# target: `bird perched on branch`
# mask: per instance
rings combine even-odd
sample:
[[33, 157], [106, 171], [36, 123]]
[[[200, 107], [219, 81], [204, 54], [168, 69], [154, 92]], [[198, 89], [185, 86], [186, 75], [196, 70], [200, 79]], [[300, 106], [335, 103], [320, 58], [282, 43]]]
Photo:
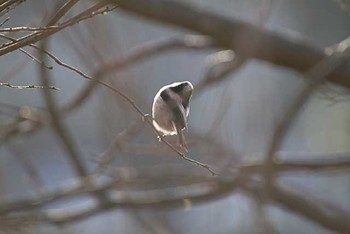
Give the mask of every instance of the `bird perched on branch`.
[[153, 126], [164, 136], [169, 135], [178, 135], [179, 139], [179, 143], [181, 147], [187, 151], [187, 147], [185, 139], [183, 133], [184, 129], [188, 131], [188, 122], [187, 120], [189, 113], [190, 108], [189, 103], [192, 95], [193, 89], [193, 85], [188, 81], [181, 82], [176, 82], [165, 86], [161, 88], [155, 96], [152, 107]]

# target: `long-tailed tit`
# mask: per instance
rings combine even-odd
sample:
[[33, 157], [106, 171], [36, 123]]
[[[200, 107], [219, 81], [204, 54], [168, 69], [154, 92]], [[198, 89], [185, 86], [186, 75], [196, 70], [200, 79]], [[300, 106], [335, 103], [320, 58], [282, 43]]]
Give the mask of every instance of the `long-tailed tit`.
[[187, 120], [190, 108], [189, 105], [193, 90], [193, 85], [188, 81], [184, 81], [182, 82], [176, 82], [165, 86], [160, 89], [156, 95], [153, 103], [152, 110], [153, 124], [157, 130], [163, 134], [164, 136], [169, 135], [179, 135], [179, 140], [180, 146], [187, 151], [187, 148], [183, 133], [183, 130], [188, 130], [188, 124]]

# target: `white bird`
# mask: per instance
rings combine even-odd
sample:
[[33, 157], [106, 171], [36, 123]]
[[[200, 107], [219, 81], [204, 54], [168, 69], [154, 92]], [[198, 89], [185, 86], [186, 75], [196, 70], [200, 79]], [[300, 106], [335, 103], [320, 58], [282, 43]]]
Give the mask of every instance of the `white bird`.
[[182, 82], [176, 82], [165, 86], [161, 88], [155, 96], [152, 107], [152, 112], [153, 124], [156, 129], [165, 136], [168, 135], [179, 135], [179, 140], [180, 146], [187, 151], [187, 148], [183, 133], [183, 129], [188, 131], [188, 121], [187, 121], [190, 109], [189, 104], [192, 95], [193, 89], [193, 85], [188, 81], [184, 81]]

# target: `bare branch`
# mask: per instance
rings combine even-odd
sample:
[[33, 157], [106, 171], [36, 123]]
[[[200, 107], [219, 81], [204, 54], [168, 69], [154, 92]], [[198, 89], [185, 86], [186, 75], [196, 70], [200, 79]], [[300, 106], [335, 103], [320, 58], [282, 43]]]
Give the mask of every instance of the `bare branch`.
[[40, 27], [33, 27], [19, 26], [21, 27], [16, 27], [4, 28], [0, 29], [0, 32], [13, 32], [30, 31], [36, 32], [41, 31], [47, 31], [59, 29], [59, 27], [57, 26]]
[[26, 0], [7, 0], [9, 1], [4, 1], [4, 2], [0, 4], [0, 16], [1, 16], [6, 13], [7, 13], [11, 10], [13, 9], [20, 4]]
[[0, 27], [4, 25], [4, 24], [10, 20], [10, 17], [7, 17], [4, 21], [0, 23]]
[[78, 15], [66, 21], [61, 24], [55, 29], [47, 30], [43, 32], [38, 32], [25, 36], [21, 38], [16, 42], [6, 44], [0, 47], [0, 56], [4, 55], [12, 51], [16, 50], [20, 48], [44, 39], [54, 34], [55, 33], [60, 31], [66, 28], [82, 21], [88, 19], [97, 15], [103, 14], [110, 11], [114, 9], [115, 8], [109, 9], [111, 8], [101, 9], [107, 4], [103, 2], [100, 2], [91, 7]]
[[55, 24], [71, 9], [79, 0], [68, 0], [55, 14], [47, 24], [46, 26], [51, 26]]
[[0, 83], [0, 86], [5, 87], [16, 89], [48, 89], [55, 90], [59, 91], [60, 89], [54, 86], [45, 86], [29, 85], [23, 85], [17, 86], [19, 85], [13, 85], [9, 83], [5, 82], [7, 83]]
[[[33, 60], [42, 66], [43, 66], [48, 69], [53, 69], [52, 66], [48, 66], [41, 61], [40, 61], [34, 56], [22, 48], [18, 49], [23, 53], [28, 56]], [[18, 41], [8, 36], [1, 34], [0, 33], [0, 37], [10, 40], [13, 42], [14, 42]]]

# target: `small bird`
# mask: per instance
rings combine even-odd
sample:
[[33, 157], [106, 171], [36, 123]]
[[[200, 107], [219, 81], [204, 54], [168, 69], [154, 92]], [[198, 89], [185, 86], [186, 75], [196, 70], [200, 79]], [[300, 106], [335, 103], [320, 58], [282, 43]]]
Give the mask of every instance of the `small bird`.
[[193, 89], [193, 85], [188, 81], [184, 81], [182, 82], [176, 82], [165, 86], [161, 88], [155, 96], [152, 107], [152, 112], [153, 124], [156, 129], [165, 136], [168, 135], [178, 135], [179, 139], [179, 143], [181, 147], [187, 151], [187, 148], [183, 133], [183, 129], [188, 131], [188, 122], [187, 120], [189, 113], [190, 108], [189, 103], [192, 95]]

